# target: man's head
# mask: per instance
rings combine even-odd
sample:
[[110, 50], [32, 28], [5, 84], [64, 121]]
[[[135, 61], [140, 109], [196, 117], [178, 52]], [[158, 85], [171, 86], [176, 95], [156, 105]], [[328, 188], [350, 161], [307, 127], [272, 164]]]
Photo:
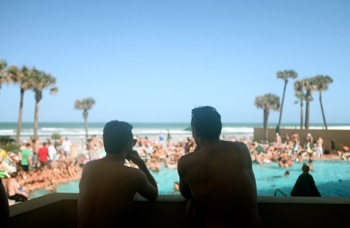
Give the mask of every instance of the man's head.
[[304, 163], [302, 167], [302, 171], [305, 173], [308, 173], [310, 169], [309, 166]]
[[210, 106], [202, 106], [204, 107], [200, 107], [192, 109], [192, 116], [191, 123], [192, 129], [195, 129], [197, 135], [201, 137], [206, 140], [213, 140], [218, 139], [221, 133], [222, 127], [221, 118], [220, 114], [216, 111], [216, 109]]
[[133, 136], [132, 131], [131, 131], [133, 127], [130, 123], [114, 120], [109, 122], [104, 126], [103, 133], [103, 137], [104, 145], [106, 153], [113, 154], [117, 154], [121, 153], [124, 149], [126, 145], [131, 144], [133, 140]]

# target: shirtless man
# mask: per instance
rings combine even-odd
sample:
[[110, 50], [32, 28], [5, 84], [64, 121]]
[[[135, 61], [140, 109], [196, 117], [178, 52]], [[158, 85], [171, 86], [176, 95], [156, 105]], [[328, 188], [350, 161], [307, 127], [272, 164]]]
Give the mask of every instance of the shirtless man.
[[[151, 201], [155, 201], [158, 196], [158, 190], [156, 182], [150, 173], [145, 164], [136, 151], [132, 149], [136, 141], [133, 141], [132, 126], [126, 122], [114, 121], [110, 121], [105, 126], [103, 132], [103, 137], [106, 156], [101, 159], [88, 162], [84, 167], [79, 186], [80, 189], [78, 203], [78, 227], [110, 227], [123, 226], [126, 222], [130, 223], [130, 221], [125, 221], [129, 207], [133, 200], [137, 192], [142, 196]], [[124, 166], [125, 158], [137, 165], [139, 169], [130, 167]]]
[[318, 136], [317, 141], [316, 150], [317, 158], [318, 158], [320, 159], [323, 154], [323, 140], [321, 136]]
[[7, 190], [8, 198], [12, 200], [15, 200], [15, 202], [22, 202], [28, 200], [28, 194], [20, 189], [20, 185], [17, 180], [17, 172], [14, 172], [10, 174], [11, 178], [9, 178], [7, 185]]
[[178, 163], [178, 171], [180, 179], [180, 191], [183, 196], [188, 199], [186, 213], [190, 220], [192, 226], [199, 227], [257, 227], [262, 226], [257, 206], [257, 194], [255, 178], [252, 168], [252, 162], [248, 148], [244, 143], [240, 142], [223, 141], [219, 139], [222, 127], [221, 116], [213, 107], [207, 106], [196, 108], [192, 110], [192, 118], [191, 122], [193, 139], [195, 139], [197, 146], [194, 152], [181, 157]]

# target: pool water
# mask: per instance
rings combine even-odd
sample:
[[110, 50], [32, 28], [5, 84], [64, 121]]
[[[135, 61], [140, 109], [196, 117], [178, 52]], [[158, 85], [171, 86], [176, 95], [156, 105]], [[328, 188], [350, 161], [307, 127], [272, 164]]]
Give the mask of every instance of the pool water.
[[[314, 166], [314, 170], [310, 172], [314, 179], [317, 187], [319, 190], [322, 196], [331, 197], [350, 197], [350, 163], [346, 161], [318, 161], [316, 160], [313, 162]], [[296, 162], [291, 168], [280, 168], [277, 163], [263, 165], [253, 164], [253, 168], [256, 180], [258, 193], [259, 196], [273, 196], [276, 190], [278, 189], [290, 197], [290, 193], [298, 177], [302, 172], [301, 170], [302, 164]], [[176, 169], [163, 168], [160, 172], [151, 172], [158, 184], [159, 194], [162, 195], [181, 194], [174, 190], [174, 182], [179, 180], [178, 174]], [[79, 193], [79, 180], [67, 183], [58, 185], [56, 191], [60, 193]], [[34, 198], [51, 193], [47, 190], [38, 190], [30, 193], [30, 198]], [[290, 174], [289, 177], [284, 177], [284, 173], [288, 170]], [[284, 196], [280, 193], [277, 193], [277, 196]]]
[[[309, 172], [313, 177], [317, 187], [322, 196], [331, 197], [350, 197], [350, 163], [346, 161], [313, 161], [314, 170]], [[297, 179], [302, 172], [301, 170], [302, 164], [294, 162], [293, 166], [289, 168], [280, 168], [276, 163], [261, 165], [254, 164], [253, 168], [254, 170], [257, 186], [259, 196], [273, 196], [276, 190], [279, 189], [289, 197], [290, 193]], [[284, 173], [288, 170], [290, 174], [289, 177], [284, 177]], [[277, 197], [283, 194], [277, 193]]]

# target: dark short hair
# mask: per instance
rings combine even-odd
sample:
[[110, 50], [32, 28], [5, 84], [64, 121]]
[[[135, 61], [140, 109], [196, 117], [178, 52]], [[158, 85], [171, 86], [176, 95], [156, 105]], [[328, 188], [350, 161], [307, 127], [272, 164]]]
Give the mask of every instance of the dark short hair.
[[105, 124], [103, 131], [103, 137], [104, 145], [106, 153], [113, 154], [118, 154], [122, 152], [125, 146], [126, 145], [132, 141], [133, 137], [131, 130], [132, 130], [133, 126], [130, 124], [126, 122], [114, 120]]
[[195, 129], [199, 136], [205, 139], [210, 140], [218, 139], [220, 136], [222, 128], [221, 116], [214, 107], [208, 106], [203, 106], [192, 109], [192, 113], [191, 126]]

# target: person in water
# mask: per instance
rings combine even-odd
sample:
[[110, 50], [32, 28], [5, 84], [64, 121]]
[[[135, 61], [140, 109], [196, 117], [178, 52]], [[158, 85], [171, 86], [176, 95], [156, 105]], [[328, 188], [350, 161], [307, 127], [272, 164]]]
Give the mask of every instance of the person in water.
[[316, 186], [313, 178], [312, 175], [309, 174], [309, 166], [304, 163], [302, 167], [302, 169], [303, 173], [299, 176], [291, 192], [291, 196], [295, 196], [312, 197], [320, 197], [321, 195]]

